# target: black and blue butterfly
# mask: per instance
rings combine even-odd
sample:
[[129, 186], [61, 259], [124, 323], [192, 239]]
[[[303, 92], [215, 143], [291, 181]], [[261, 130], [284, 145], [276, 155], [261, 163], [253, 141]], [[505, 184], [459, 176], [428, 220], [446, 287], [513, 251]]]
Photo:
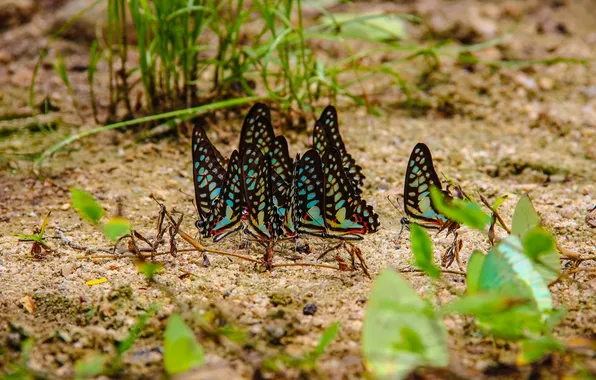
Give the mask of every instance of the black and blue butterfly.
[[453, 231], [459, 227], [459, 225], [438, 212], [433, 204], [430, 194], [431, 187], [435, 187], [441, 190], [448, 199], [452, 196], [443, 190], [441, 182], [434, 168], [432, 156], [430, 150], [426, 144], [422, 143], [418, 143], [412, 150], [407, 166], [404, 185], [404, 209], [407, 216], [401, 219], [402, 225], [408, 225], [410, 221], [407, 217], [412, 218], [414, 222], [426, 228]]
[[298, 164], [296, 189], [298, 197], [297, 208], [298, 229], [302, 232], [328, 238], [336, 238], [344, 240], [360, 240], [364, 234], [376, 232], [379, 226], [378, 216], [374, 211], [356, 192], [343, 167], [340, 153], [335, 147], [328, 147], [321, 158], [315, 149], [307, 151]]
[[361, 193], [361, 187], [365, 178], [362, 172], [362, 168], [356, 164], [354, 158], [348, 153], [339, 131], [338, 120], [336, 109], [332, 106], [328, 106], [323, 111], [320, 117], [315, 123], [313, 134], [313, 146], [322, 158], [326, 150], [330, 147], [334, 147], [339, 151], [341, 159], [345, 172], [351, 183], [355, 192]]

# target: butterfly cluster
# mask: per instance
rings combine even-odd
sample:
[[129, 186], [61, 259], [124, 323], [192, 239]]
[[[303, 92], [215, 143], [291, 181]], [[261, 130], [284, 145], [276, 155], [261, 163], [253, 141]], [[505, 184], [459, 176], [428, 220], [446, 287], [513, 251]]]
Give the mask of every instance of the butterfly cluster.
[[243, 231], [268, 248], [281, 239], [294, 239], [302, 234], [349, 240], [361, 239], [364, 234], [376, 232], [379, 226], [378, 216], [361, 196], [364, 177], [361, 168], [347, 151], [338, 129], [338, 117], [334, 107], [328, 106], [314, 125], [313, 148], [291, 160], [285, 136], [276, 136], [272, 127], [270, 111], [266, 105], [258, 103], [251, 108], [244, 121], [241, 132], [239, 147], [226, 160], [211, 143], [201, 126], [195, 125], [192, 138], [193, 179], [199, 219], [195, 224], [203, 237], [212, 237], [216, 242], [237, 231]]

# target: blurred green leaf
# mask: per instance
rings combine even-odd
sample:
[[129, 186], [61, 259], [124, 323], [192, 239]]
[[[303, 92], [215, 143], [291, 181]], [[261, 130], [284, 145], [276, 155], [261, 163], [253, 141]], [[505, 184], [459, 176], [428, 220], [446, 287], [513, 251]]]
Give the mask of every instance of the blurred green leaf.
[[316, 359], [321, 356], [324, 352], [327, 346], [334, 340], [337, 335], [339, 331], [339, 323], [335, 322], [329, 327], [323, 333], [319, 342], [315, 348], [312, 353]]
[[167, 373], [171, 375], [179, 374], [200, 366], [204, 364], [204, 354], [201, 345], [197, 342], [193, 332], [185, 323], [181, 316], [174, 312], [170, 317], [165, 331], [164, 354], [164, 365]]
[[513, 235], [516, 235], [523, 239], [525, 234], [530, 230], [540, 225], [541, 221], [539, 216], [535, 210], [528, 195], [524, 194], [519, 200], [516, 206], [513, 217], [511, 230]]
[[73, 207], [78, 213], [82, 218], [94, 224], [97, 224], [101, 218], [103, 214], [103, 209], [97, 202], [93, 196], [87, 192], [84, 191], [77, 188], [71, 188], [71, 203]]
[[540, 256], [550, 253], [554, 250], [556, 250], [556, 245], [553, 236], [547, 231], [540, 227], [535, 227], [526, 233], [523, 240], [524, 250], [527, 256], [534, 261], [538, 260]]
[[549, 284], [560, 276], [561, 272], [560, 255], [556, 247], [556, 243], [554, 237], [547, 231], [540, 227], [536, 227], [526, 232], [523, 240], [524, 250], [525, 254], [531, 259], [539, 273], [547, 284]]
[[432, 241], [427, 233], [423, 228], [413, 222], [410, 226], [410, 235], [412, 250], [415, 258], [414, 265], [426, 273], [431, 277], [436, 279], [440, 277], [441, 272], [440, 268], [433, 263], [433, 254]]
[[82, 359], [77, 360], [75, 364], [75, 379], [81, 379], [94, 378], [102, 374], [106, 369], [107, 356], [98, 353], [94, 353]]
[[552, 297], [546, 284], [529, 258], [525, 255], [521, 241], [517, 236], [511, 234], [490, 250], [485, 260], [478, 284], [478, 291], [496, 292], [506, 297], [515, 298], [523, 298], [531, 300], [532, 307], [537, 310], [544, 311], [552, 309]]
[[366, 367], [375, 377], [400, 379], [406, 377], [411, 371], [420, 366], [444, 367], [448, 365], [449, 359], [447, 344], [447, 333], [442, 321], [436, 314], [432, 306], [423, 300], [400, 275], [393, 270], [387, 269], [376, 278], [366, 309], [362, 334], [362, 350]]
[[497, 338], [509, 340], [517, 340], [525, 338], [528, 334], [535, 335], [540, 335], [544, 333], [546, 329], [544, 321], [543, 312], [524, 306], [520, 306], [511, 308], [501, 312], [492, 314], [480, 314], [476, 316], [479, 327], [483, 334]]
[[460, 199], [451, 199], [447, 203], [445, 196], [441, 190], [435, 187], [431, 187], [431, 198], [433, 206], [437, 209], [438, 212], [450, 219], [459, 223], [478, 230], [483, 231], [490, 222], [491, 218], [483, 212], [481, 208], [477, 203]]
[[492, 210], [496, 211], [500, 206], [508, 197], [508, 195], [507, 194], [497, 198], [493, 203], [491, 209], [492, 207]]
[[389, 14], [375, 14], [371, 13], [367, 14], [359, 13], [335, 13], [330, 16], [325, 16], [321, 18], [322, 24], [332, 29], [337, 29], [339, 35], [347, 38], [362, 39], [370, 41], [381, 41], [404, 40], [408, 37], [406, 29], [405, 21], [395, 15]]
[[522, 298], [514, 298], [506, 297], [494, 292], [481, 292], [473, 294], [465, 295], [446, 305], [442, 309], [443, 312], [449, 314], [464, 314], [476, 316], [489, 314], [490, 315], [502, 312], [521, 305], [527, 305], [529, 301]]
[[324, 331], [315, 349], [310, 352], [306, 355], [304, 359], [298, 361], [295, 366], [307, 370], [315, 368], [317, 360], [323, 355], [327, 347], [336, 337], [339, 331], [339, 323], [335, 322], [329, 327]]
[[111, 240], [115, 242], [121, 237], [130, 233], [131, 231], [131, 225], [128, 220], [121, 217], [112, 217], [108, 222], [103, 225], [103, 231], [106, 236]]
[[150, 281], [154, 281], [154, 276], [158, 273], [163, 269], [163, 265], [158, 263], [144, 262], [140, 262], [137, 267], [140, 273], [141, 273], [146, 276], [147, 280]]
[[117, 352], [120, 357], [131, 348], [136, 341], [140, 333], [145, 327], [148, 321], [157, 311], [159, 307], [152, 305], [146, 312], [140, 315], [136, 323], [129, 330], [129, 335], [122, 340], [118, 342], [117, 347]]
[[480, 278], [485, 261], [486, 255], [476, 249], [469, 258], [466, 276], [467, 293], [471, 295], [476, 293], [478, 289], [479, 285]]
[[548, 354], [556, 351], [560, 351], [564, 349], [563, 343], [550, 336], [545, 336], [537, 339], [527, 339], [522, 341], [520, 347], [516, 361], [517, 366], [521, 366], [526, 365], [537, 361]]

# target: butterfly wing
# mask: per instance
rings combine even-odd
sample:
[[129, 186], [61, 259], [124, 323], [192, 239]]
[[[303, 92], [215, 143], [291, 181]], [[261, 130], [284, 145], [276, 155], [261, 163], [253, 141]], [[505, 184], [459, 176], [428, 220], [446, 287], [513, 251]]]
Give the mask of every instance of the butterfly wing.
[[278, 215], [273, 203], [272, 174], [271, 160], [269, 156], [263, 155], [256, 145], [250, 144], [246, 148], [243, 158], [242, 170], [248, 214], [247, 218], [249, 230], [253, 235], [262, 241], [273, 241], [279, 236], [280, 226]]
[[199, 216], [201, 221], [206, 221], [211, 213], [214, 200], [219, 197], [222, 186], [225, 180], [226, 173], [219, 163], [215, 155], [213, 146], [206, 141], [199, 143], [193, 153], [193, 179], [195, 191], [195, 198]]
[[206, 235], [214, 237], [214, 241], [219, 241], [232, 233], [237, 231], [242, 227], [241, 223], [244, 206], [243, 188], [242, 175], [238, 151], [234, 151], [229, 160], [225, 180], [219, 197], [217, 198], [213, 207], [214, 211], [209, 217], [209, 229]]
[[374, 211], [372, 207], [367, 205], [354, 191], [350, 181], [345, 173], [341, 158], [340, 153], [337, 149], [331, 147], [326, 150], [323, 159], [323, 172], [325, 183], [325, 218], [326, 224], [329, 230], [334, 237], [340, 237], [346, 239], [361, 239], [361, 235], [368, 233], [376, 232], [379, 226], [378, 216]]
[[289, 155], [288, 145], [287, 141], [284, 136], [278, 136], [273, 140], [270, 152], [271, 160], [271, 164], [274, 172], [284, 181], [289, 184], [291, 180], [292, 173], [294, 169], [293, 167], [293, 163]]
[[241, 154], [246, 149], [249, 144], [254, 144], [260, 149], [263, 154], [268, 154], [272, 143], [275, 138], [275, 134], [270, 121], [270, 112], [267, 106], [261, 103], [256, 103], [251, 109], [245, 118], [241, 132], [240, 143], [239, 145]]
[[356, 164], [354, 158], [348, 153], [339, 131], [338, 122], [338, 118], [336, 110], [333, 106], [327, 106], [315, 124], [315, 128], [313, 134], [313, 139], [314, 145], [318, 152], [322, 156], [328, 147], [334, 147], [339, 151], [343, 166], [348, 177], [352, 183], [354, 189], [359, 193], [361, 192], [360, 188], [363, 184], [364, 176], [362, 173], [362, 168]]
[[449, 220], [435, 210], [430, 197], [430, 188], [434, 186], [442, 190], [440, 180], [434, 168], [431, 154], [429, 148], [423, 143], [418, 143], [412, 151], [408, 162], [404, 186], [404, 207], [406, 214], [416, 220], [417, 223], [428, 228], [440, 228]]
[[320, 156], [315, 149], [311, 149], [304, 154], [299, 160], [297, 164], [295, 186], [296, 212], [297, 227], [299, 231], [312, 234], [319, 235], [326, 233], [326, 229], [324, 213], [325, 207], [323, 168]]
[[193, 159], [194, 157], [194, 153], [196, 149], [201, 142], [205, 142], [209, 143], [212, 147], [213, 152], [219, 164], [222, 168], [226, 168], [226, 160], [218, 150], [211, 143], [204, 129], [196, 122], [193, 129], [192, 141], [192, 145]]

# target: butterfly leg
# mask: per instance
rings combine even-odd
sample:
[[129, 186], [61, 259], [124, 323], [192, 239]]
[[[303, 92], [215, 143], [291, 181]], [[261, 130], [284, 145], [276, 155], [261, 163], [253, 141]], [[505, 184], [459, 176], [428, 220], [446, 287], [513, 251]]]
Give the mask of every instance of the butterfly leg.
[[271, 270], [273, 266], [273, 256], [274, 254], [273, 249], [273, 245], [271, 244], [267, 244], [265, 251], [264, 257], [263, 258], [263, 262], [266, 269], [267, 270]]
[[352, 258], [352, 264], [354, 269], [356, 269], [354, 262], [354, 256], [358, 258], [359, 261], [362, 268], [363, 273], [369, 278], [371, 278], [370, 274], [368, 271], [368, 267], [360, 249], [354, 245], [348, 243], [351, 247], [350, 254]]
[[344, 246], [344, 242], [342, 242], [326, 250], [321, 254], [317, 257], [317, 260], [321, 260], [324, 257], [329, 253], [342, 247], [343, 244]]

